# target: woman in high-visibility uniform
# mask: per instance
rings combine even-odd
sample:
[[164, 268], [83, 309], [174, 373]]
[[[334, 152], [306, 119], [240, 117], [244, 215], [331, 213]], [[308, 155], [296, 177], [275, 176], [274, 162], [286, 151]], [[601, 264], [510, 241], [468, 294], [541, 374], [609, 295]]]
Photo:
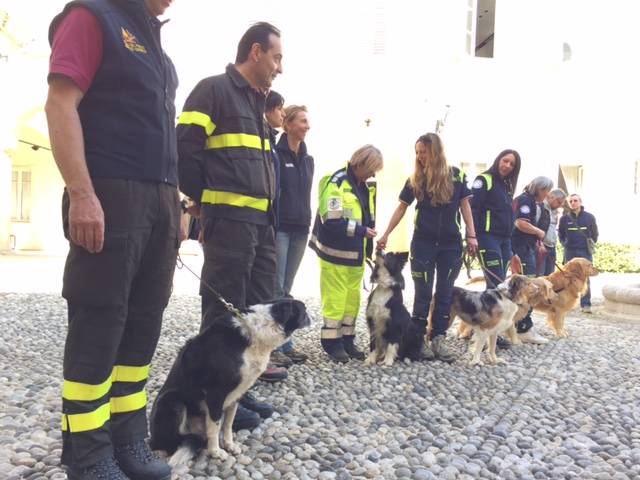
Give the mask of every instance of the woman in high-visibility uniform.
[[320, 257], [320, 279], [323, 326], [321, 332], [321, 346], [333, 360], [343, 363], [352, 358], [363, 360], [365, 355], [355, 347], [355, 323], [360, 307], [360, 287], [365, 268], [364, 263], [366, 258], [371, 256], [373, 249], [372, 239], [376, 236], [375, 225], [375, 187], [366, 185], [366, 180], [383, 168], [383, 158], [381, 152], [372, 145], [365, 145], [354, 152], [347, 166], [321, 179], [319, 187], [319, 205], [309, 245]]
[[[429, 133], [419, 137], [415, 145], [416, 155], [414, 173], [407, 181], [399, 197], [400, 202], [392, 216], [386, 231], [377, 243], [378, 248], [385, 248], [388, 236], [402, 219], [409, 205], [417, 200], [414, 232], [411, 244], [411, 269], [415, 287], [415, 293], [412, 317], [414, 348], [408, 347], [409, 351], [421, 351], [419, 359], [437, 359], [451, 363], [455, 357], [444, 346], [445, 334], [448, 327], [454, 281], [458, 276], [462, 263], [463, 246], [460, 230], [460, 213], [465, 223], [467, 247], [473, 253], [477, 250], [477, 244], [470, 204], [471, 193], [467, 186], [464, 172], [447, 164], [441, 139], [437, 134]], [[435, 303], [433, 313], [430, 349], [423, 342], [435, 279]]]

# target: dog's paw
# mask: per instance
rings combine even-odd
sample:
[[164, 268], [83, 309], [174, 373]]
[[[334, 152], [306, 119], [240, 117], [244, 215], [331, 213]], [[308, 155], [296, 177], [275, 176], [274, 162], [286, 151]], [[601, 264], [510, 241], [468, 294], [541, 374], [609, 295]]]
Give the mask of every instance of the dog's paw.
[[480, 359], [471, 359], [469, 362], [469, 366], [483, 366], [484, 364], [482, 360]]
[[382, 366], [389, 367], [393, 366], [394, 360], [392, 359], [385, 359], [381, 364]]
[[512, 345], [523, 345], [523, 344], [522, 340], [517, 336], [519, 335], [516, 335], [509, 339], [511, 341]]
[[568, 338], [569, 336], [568, 330], [564, 329], [560, 332], [560, 337], [563, 338]]
[[508, 361], [503, 358], [499, 357], [496, 357], [492, 359], [492, 363], [495, 365], [505, 365], [509, 363]]
[[227, 459], [229, 455], [226, 451], [221, 448], [217, 447], [218, 448], [210, 448], [207, 450], [210, 456], [215, 459], [219, 459], [219, 460], [223, 461]]
[[376, 363], [375, 360], [376, 360], [375, 355], [370, 355], [365, 359], [364, 364], [368, 366], [370, 365], [374, 365]]
[[236, 443], [232, 441], [228, 442], [223, 441], [222, 445], [224, 449], [225, 450], [229, 453], [235, 455], [239, 455], [242, 451], [240, 446]]

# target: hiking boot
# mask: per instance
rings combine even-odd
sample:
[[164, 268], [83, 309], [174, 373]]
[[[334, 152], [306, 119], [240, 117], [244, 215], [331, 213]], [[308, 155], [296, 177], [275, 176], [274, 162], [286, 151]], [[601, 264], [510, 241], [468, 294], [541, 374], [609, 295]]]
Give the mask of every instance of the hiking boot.
[[281, 367], [277, 367], [272, 364], [268, 364], [267, 368], [258, 378], [263, 381], [271, 383], [279, 382], [285, 380], [288, 376], [286, 369]]
[[169, 480], [171, 477], [171, 469], [167, 463], [161, 460], [154, 455], [145, 441], [142, 439], [134, 442], [114, 447], [114, 454], [120, 468], [131, 480]]
[[78, 469], [67, 467], [67, 475], [69, 480], [131, 480], [124, 473], [118, 465], [113, 457], [108, 458], [100, 461], [90, 467]]
[[289, 350], [282, 353], [288, 357], [289, 357], [294, 364], [299, 364], [303, 363], [307, 361], [308, 357], [307, 355], [294, 348], [293, 348]]
[[282, 352], [278, 350], [274, 350], [270, 355], [270, 363], [278, 367], [288, 368], [292, 366], [294, 362], [286, 355]]
[[346, 353], [349, 357], [357, 360], [361, 360], [361, 361], [365, 359], [365, 355], [363, 351], [358, 350], [355, 344], [355, 335], [343, 335], [343, 341], [344, 349]]
[[588, 314], [592, 314], [592, 310], [591, 306], [585, 306], [581, 308], [582, 313]]
[[329, 356], [333, 360], [340, 363], [344, 363], [348, 362], [350, 357], [346, 352], [344, 346], [342, 338], [332, 339], [321, 338], [321, 344], [324, 350]]
[[501, 336], [498, 336], [497, 339], [496, 344], [496, 348], [498, 349], [507, 350], [511, 348], [511, 343], [505, 338]]
[[433, 351], [430, 346], [428, 341], [423, 341], [421, 347], [419, 355], [419, 360], [422, 361], [431, 361], [436, 359], [436, 357]]
[[451, 363], [455, 361], [455, 355], [448, 351], [447, 347], [445, 345], [445, 335], [439, 335], [432, 339], [431, 344], [431, 348], [434, 354], [436, 360], [439, 360], [447, 363]]
[[242, 404], [242, 398], [237, 407], [236, 414], [232, 426], [232, 431], [236, 432], [240, 430], [252, 430], [258, 426], [261, 422], [261, 418], [259, 414], [246, 408]]
[[239, 404], [246, 409], [250, 410], [259, 414], [260, 417], [264, 418], [268, 418], [274, 413], [274, 408], [270, 404], [263, 402], [259, 402], [250, 392], [246, 392], [239, 400]]

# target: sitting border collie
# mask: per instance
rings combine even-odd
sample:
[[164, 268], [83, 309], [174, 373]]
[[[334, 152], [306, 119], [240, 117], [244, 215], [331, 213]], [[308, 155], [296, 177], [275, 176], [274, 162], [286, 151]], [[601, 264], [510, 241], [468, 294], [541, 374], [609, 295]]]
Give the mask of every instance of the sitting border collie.
[[369, 295], [366, 314], [370, 337], [370, 352], [364, 363], [368, 365], [380, 363], [386, 366], [391, 366], [396, 358], [409, 358], [415, 360], [419, 359], [422, 340], [421, 335], [417, 334], [412, 326], [411, 317], [404, 305], [402, 291], [405, 285], [402, 271], [408, 259], [408, 252], [397, 253], [377, 251], [370, 282], [378, 284]]
[[[228, 453], [239, 454], [241, 449], [232, 441], [232, 425], [236, 412], [238, 399], [252, 386], [260, 374], [266, 369], [271, 351], [286, 341], [296, 329], [309, 326], [310, 322], [304, 303], [289, 298], [268, 303], [255, 305], [241, 312], [240, 317], [228, 312], [218, 318], [200, 334], [188, 340], [179, 353], [154, 403], [150, 417], [151, 449], [163, 450], [172, 456], [168, 463], [173, 466], [186, 463], [205, 447], [211, 456], [223, 460], [227, 458]], [[219, 435], [223, 413], [222, 432], [222, 450], [219, 441]]]

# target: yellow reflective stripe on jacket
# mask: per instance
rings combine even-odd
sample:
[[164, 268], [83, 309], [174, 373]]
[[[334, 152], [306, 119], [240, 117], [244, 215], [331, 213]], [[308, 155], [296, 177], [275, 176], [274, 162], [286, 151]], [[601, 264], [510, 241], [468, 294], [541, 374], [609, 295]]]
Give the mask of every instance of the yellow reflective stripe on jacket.
[[368, 187], [369, 193], [369, 207], [371, 219], [372, 222], [375, 222], [375, 218], [376, 214], [375, 209], [375, 203], [376, 187], [374, 186], [370, 186]]
[[195, 111], [191, 111], [187, 112], [182, 112], [178, 120], [178, 125], [197, 125], [203, 127], [207, 135], [209, 136], [213, 133], [216, 128], [215, 124], [207, 114], [201, 112]]
[[113, 413], [122, 413], [129, 412], [141, 409], [145, 407], [147, 403], [147, 396], [145, 390], [121, 397], [113, 397], [110, 399], [111, 411]]
[[62, 426], [63, 431], [67, 430], [73, 433], [83, 432], [100, 428], [109, 420], [111, 411], [109, 401], [91, 412], [63, 415]]
[[487, 186], [487, 191], [490, 191], [492, 188], [492, 175], [490, 174], [485, 173], [480, 175], [481, 176], [485, 179]]
[[216, 204], [229, 205], [239, 207], [243, 207], [252, 208], [260, 211], [267, 212], [269, 203], [268, 199], [252, 197], [231, 192], [209, 190], [205, 189], [202, 193], [201, 202], [209, 204]]
[[491, 219], [491, 210], [487, 210], [486, 213], [485, 231], [488, 232], [490, 231]]
[[94, 401], [104, 396], [110, 391], [112, 383], [112, 376], [100, 384], [89, 384], [64, 380], [63, 383], [63, 391], [62, 395], [64, 399], [76, 401]]
[[[263, 150], [263, 140], [260, 136], [242, 133], [228, 133], [208, 137], [206, 141], [206, 149], [216, 149], [241, 147]], [[264, 150], [270, 151], [270, 143], [268, 139], [264, 139]]]

